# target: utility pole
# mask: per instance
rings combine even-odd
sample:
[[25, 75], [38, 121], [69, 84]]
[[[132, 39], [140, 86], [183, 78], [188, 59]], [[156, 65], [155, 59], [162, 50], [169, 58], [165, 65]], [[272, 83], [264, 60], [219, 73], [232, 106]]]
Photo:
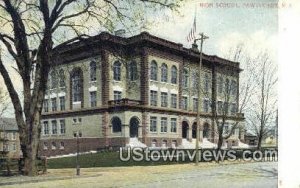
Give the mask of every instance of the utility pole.
[[79, 176], [80, 176], [80, 172], [79, 157], [79, 131], [77, 131], [76, 138], [77, 144], [77, 148], [76, 163], [76, 175]]
[[201, 79], [202, 61], [202, 49], [204, 40], [209, 38], [210, 37], [206, 36], [202, 33], [201, 32], [200, 36], [201, 37], [194, 40], [194, 44], [196, 44], [196, 41], [200, 40], [200, 59], [198, 69], [198, 101], [197, 114], [197, 118], [196, 135], [196, 158], [195, 165], [197, 166], [199, 162], [199, 153], [198, 148], [199, 150], [200, 128], [201, 122], [200, 118], [201, 104]]

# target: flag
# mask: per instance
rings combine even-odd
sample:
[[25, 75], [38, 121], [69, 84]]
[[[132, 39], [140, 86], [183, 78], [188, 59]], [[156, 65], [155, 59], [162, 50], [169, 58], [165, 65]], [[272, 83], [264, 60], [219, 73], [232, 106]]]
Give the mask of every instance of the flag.
[[190, 42], [195, 40], [193, 39], [197, 38], [195, 37], [196, 33], [196, 15], [194, 18], [194, 22], [191, 30], [187, 37], [187, 41]]

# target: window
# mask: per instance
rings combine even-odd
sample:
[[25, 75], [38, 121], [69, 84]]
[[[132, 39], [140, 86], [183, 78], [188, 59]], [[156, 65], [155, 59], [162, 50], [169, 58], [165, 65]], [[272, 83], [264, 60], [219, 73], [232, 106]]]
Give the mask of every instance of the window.
[[203, 111], [207, 113], [209, 112], [209, 101], [206, 99], [204, 99], [203, 102]]
[[177, 131], [177, 119], [175, 118], [171, 118], [171, 132], [172, 132], [176, 133]]
[[223, 78], [220, 76], [218, 79], [218, 92], [221, 94], [223, 91]]
[[60, 110], [63, 111], [65, 110], [65, 97], [63, 96], [61, 97], [59, 97], [60, 105]]
[[223, 114], [225, 115], [229, 114], [228, 113], [229, 108], [228, 110], [229, 106], [228, 102], [224, 102], [224, 108], [223, 106], [224, 110], [223, 108]]
[[164, 62], [161, 67], [161, 82], [167, 82], [168, 80], [168, 68], [166, 64]]
[[222, 101], [218, 101], [217, 104], [218, 115], [219, 114], [221, 114], [222, 116], [223, 112], [223, 102]]
[[199, 79], [198, 78], [199, 76], [197, 72], [195, 70], [192, 75], [192, 87], [197, 88], [198, 88], [198, 81]]
[[60, 149], [64, 149], [65, 145], [64, 146], [64, 142], [60, 142]]
[[16, 143], [13, 143], [12, 146], [12, 151], [16, 151]]
[[65, 75], [63, 70], [61, 69], [60, 68], [59, 75], [59, 87], [65, 87]]
[[49, 133], [49, 128], [48, 121], [44, 121], [43, 123], [44, 127], [44, 135], [48, 135]]
[[112, 120], [112, 130], [114, 133], [119, 132], [121, 132], [121, 121], [118, 117], [114, 117]]
[[57, 102], [56, 98], [52, 98], [51, 101], [52, 112], [53, 111], [57, 111]]
[[233, 80], [231, 82], [231, 87], [232, 95], [235, 96], [237, 95], [237, 82]]
[[3, 151], [9, 151], [9, 144], [7, 143], [3, 143]]
[[171, 69], [171, 83], [173, 84], [177, 84], [177, 70], [176, 66], [173, 65]]
[[183, 87], [188, 87], [189, 74], [187, 69], [184, 69], [183, 72], [182, 83]]
[[188, 101], [187, 97], [183, 96], [181, 100], [181, 107], [182, 109], [187, 110], [188, 108]]
[[231, 115], [234, 115], [236, 113], [237, 109], [236, 105], [237, 104], [233, 103], [231, 105]]
[[177, 95], [175, 94], [171, 94], [171, 107], [173, 108], [177, 108]]
[[157, 132], [157, 117], [150, 117], [150, 132]]
[[114, 91], [114, 100], [121, 100], [122, 96], [122, 92], [120, 91]]
[[45, 99], [44, 102], [43, 106], [44, 108], [44, 112], [48, 112], [49, 110], [48, 99]]
[[137, 79], [137, 65], [135, 61], [131, 61], [129, 64], [128, 69], [128, 79], [131, 81], [133, 81]]
[[50, 89], [53, 89], [57, 87], [57, 76], [55, 71], [53, 70], [50, 75], [51, 80]]
[[16, 140], [16, 132], [13, 132], [12, 135], [12, 140]]
[[203, 81], [205, 81], [204, 86], [206, 88], [204, 88], [207, 93], [209, 90], [209, 83], [210, 83], [209, 79], [210, 81], [209, 76], [206, 72], [205, 76], [205, 80]]
[[91, 61], [93, 62], [90, 62], [90, 81], [96, 81], [97, 77], [96, 79], [97, 65], [95, 61]]
[[52, 126], [52, 134], [55, 135], [57, 134], [57, 124], [56, 120], [54, 120], [51, 122]]
[[73, 102], [81, 102], [82, 98], [83, 89], [82, 86], [82, 82], [83, 82], [82, 78], [82, 74], [80, 70], [79, 69], [75, 71], [74, 71], [71, 78], [72, 90], [72, 98]]
[[157, 64], [154, 60], [153, 62], [152, 60], [151, 65], [150, 79], [153, 80], [157, 81]]
[[43, 144], [43, 149], [46, 150], [48, 149], [48, 144], [49, 143], [45, 142]]
[[226, 79], [225, 85], [226, 95], [226, 96], [230, 94], [230, 90], [229, 79]]
[[64, 135], [66, 133], [65, 120], [60, 120], [60, 134]]
[[225, 135], [229, 133], [229, 124], [228, 123], [224, 123], [223, 135], [224, 133]]
[[92, 91], [94, 92], [90, 92], [90, 103], [91, 107], [96, 107], [97, 103], [97, 95], [96, 91]]
[[54, 142], [52, 142], [52, 150], [56, 150], [56, 143]]
[[168, 94], [165, 92], [161, 92], [161, 107], [167, 107], [168, 105]]
[[151, 90], [150, 93], [150, 105], [153, 106], [157, 106], [157, 91], [155, 91]]
[[161, 132], [167, 132], [167, 118], [166, 117], [162, 117], [161, 120]]
[[121, 63], [119, 61], [115, 61], [117, 62], [114, 62], [113, 69], [113, 77], [115, 81], [120, 81], [121, 79]]
[[197, 98], [193, 98], [193, 111], [197, 112], [198, 108], [198, 99]]

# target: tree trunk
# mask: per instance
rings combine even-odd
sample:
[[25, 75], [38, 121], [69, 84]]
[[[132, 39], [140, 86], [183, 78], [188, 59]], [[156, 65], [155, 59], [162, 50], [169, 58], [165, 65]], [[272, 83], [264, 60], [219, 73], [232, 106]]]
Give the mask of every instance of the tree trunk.
[[218, 137], [217, 150], [220, 150], [223, 144], [223, 136], [221, 132], [219, 132]]
[[258, 135], [258, 139], [257, 150], [260, 150], [261, 149], [262, 139], [262, 135], [260, 135], [262, 134]]

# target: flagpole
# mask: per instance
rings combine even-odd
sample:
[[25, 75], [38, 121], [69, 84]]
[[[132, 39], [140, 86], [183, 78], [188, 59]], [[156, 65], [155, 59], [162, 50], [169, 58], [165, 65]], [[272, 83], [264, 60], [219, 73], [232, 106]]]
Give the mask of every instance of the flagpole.
[[200, 40], [200, 57], [198, 69], [198, 103], [197, 112], [197, 116], [196, 121], [197, 119], [196, 132], [196, 142], [195, 146], [197, 153], [196, 151], [196, 156], [195, 165], [198, 166], [199, 160], [199, 148], [200, 130], [201, 121], [200, 117], [201, 103], [200, 104], [201, 98], [201, 79], [202, 61], [202, 52], [203, 44], [204, 40], [209, 38], [210, 37], [206, 36], [202, 33], [200, 33], [200, 38], [198, 38], [194, 40], [194, 44], [196, 44], [197, 41]]

